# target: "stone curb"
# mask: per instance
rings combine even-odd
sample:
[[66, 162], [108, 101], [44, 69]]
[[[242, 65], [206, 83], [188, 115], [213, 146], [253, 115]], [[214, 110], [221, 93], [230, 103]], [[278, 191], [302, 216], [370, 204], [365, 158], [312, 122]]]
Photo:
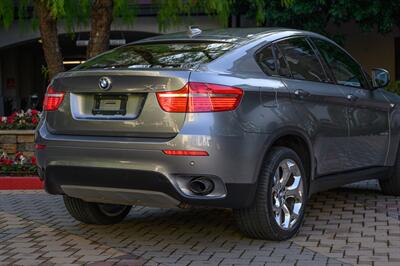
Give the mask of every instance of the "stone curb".
[[38, 190], [43, 189], [43, 182], [36, 176], [26, 176], [22, 177], [18, 176], [0, 176], [0, 190]]

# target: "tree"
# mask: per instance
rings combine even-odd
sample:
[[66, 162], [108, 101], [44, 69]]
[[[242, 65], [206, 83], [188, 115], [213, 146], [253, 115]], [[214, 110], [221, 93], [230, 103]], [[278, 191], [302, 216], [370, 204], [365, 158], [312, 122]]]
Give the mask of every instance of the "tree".
[[87, 58], [90, 58], [107, 50], [109, 46], [109, 41], [111, 25], [113, 18], [113, 12], [112, 14], [113, 6], [113, 0], [94, 0], [91, 6], [91, 28], [89, 42], [87, 50]]
[[[181, 22], [182, 15], [189, 16], [195, 13], [203, 12], [207, 15], [216, 15], [222, 25], [227, 26], [231, 15], [236, 15], [240, 13], [245, 14], [250, 11], [255, 12], [257, 21], [262, 21], [265, 13], [265, 5], [269, 0], [190, 0], [186, 1], [178, 0], [159, 0], [160, 9], [158, 19], [161, 31], [167, 27], [178, 24]], [[279, 0], [276, 1], [281, 8], [284, 9], [294, 4], [296, 0]]]
[[[27, 18], [28, 10], [30, 6], [34, 6], [33, 21], [37, 19], [40, 32], [42, 45], [47, 67], [49, 79], [53, 78], [56, 74], [64, 70], [62, 59], [62, 55], [58, 39], [58, 31], [57, 26], [59, 21], [64, 21], [67, 27], [72, 34], [74, 27], [82, 23], [87, 23], [89, 16], [91, 21], [91, 29], [89, 43], [87, 50], [87, 58], [92, 57], [108, 49], [110, 30], [113, 15], [119, 16], [121, 12], [126, 18], [132, 13], [126, 10], [127, 0], [30, 0], [22, 0], [18, 1], [8, 0], [0, 0], [0, 18], [6, 28], [10, 27], [15, 18], [22, 19]], [[113, 9], [114, 3], [116, 3], [117, 9]], [[18, 12], [14, 11], [18, 8]]]
[[[18, 18], [23, 19], [27, 17], [27, 9], [33, 5], [34, 9], [34, 16], [36, 16], [39, 22], [39, 27], [43, 49], [50, 79], [60, 72], [64, 70], [62, 62], [62, 55], [58, 39], [57, 25], [59, 21], [64, 21], [70, 32], [74, 32], [74, 27], [82, 23], [87, 23], [88, 17], [90, 17], [91, 25], [90, 37], [87, 52], [87, 58], [92, 57], [108, 49], [111, 24], [114, 17], [121, 17], [127, 22], [132, 21], [136, 14], [135, 7], [128, 4], [128, 0], [22, 0], [18, 1], [10, 0], [0, 0], [0, 18], [6, 28], [10, 27], [15, 18], [15, 9], [18, 9]], [[187, 1], [183, 0], [166, 0], [161, 2], [155, 1], [160, 7], [160, 29], [170, 25], [162, 14], [173, 14], [177, 17], [175, 5], [179, 5], [179, 12], [188, 11], [192, 8], [205, 8], [208, 14], [224, 14], [226, 19], [229, 7], [228, 3], [232, 0], [211, 0], [197, 1], [191, 0]]]
[[[87, 23], [89, 17], [91, 27], [89, 43], [87, 49], [87, 58], [92, 57], [108, 49], [111, 24], [114, 17], [122, 17], [126, 22], [133, 21], [136, 14], [134, 2], [129, 0], [22, 0], [18, 1], [10, 0], [0, 0], [0, 19], [5, 27], [9, 27], [15, 18], [23, 19], [27, 17], [29, 7], [33, 5], [34, 9], [34, 13], [39, 23], [39, 28], [49, 75], [50, 79], [60, 72], [64, 70], [62, 62], [62, 55], [58, 39], [58, 33], [57, 26], [60, 21], [64, 22], [70, 32], [74, 32], [74, 27], [82, 23]], [[253, 6], [252, 10], [254, 10], [259, 18], [263, 13], [264, 4], [265, 0], [153, 0], [159, 7], [158, 18], [159, 26], [161, 30], [181, 22], [181, 17], [203, 12], [208, 15], [217, 17], [223, 26], [227, 25], [230, 17], [239, 3], [243, 2], [249, 6]], [[279, 0], [280, 6], [289, 6], [294, 0]], [[14, 11], [18, 8], [18, 12]]]
[[296, 1], [291, 5], [283, 8], [279, 0], [255, 0], [248, 8], [247, 14], [256, 17], [259, 24], [265, 26], [276, 26], [303, 29], [317, 32], [327, 34], [326, 30], [327, 26], [331, 23], [339, 25], [346, 22], [355, 21], [362, 30], [368, 31], [375, 29], [382, 33], [391, 32], [394, 26], [400, 26], [400, 1], [353, 0], [352, 1], [344, 0], [312, 0]]
[[233, 0], [199, 0], [201, 1], [191, 0], [187, 1], [181, 0], [161, 0], [157, 2], [159, 6], [158, 21], [160, 30], [164, 30], [169, 27], [181, 23], [182, 16], [190, 16], [196, 13], [203, 12], [208, 15], [216, 15], [222, 25], [226, 27], [230, 13]]
[[62, 57], [58, 39], [57, 20], [55, 15], [50, 9], [48, 4], [44, 1], [40, 0], [35, 0], [35, 9], [37, 13], [39, 20], [39, 26], [40, 30], [43, 49], [49, 75], [50, 78], [52, 78], [58, 73], [64, 71], [64, 69]]

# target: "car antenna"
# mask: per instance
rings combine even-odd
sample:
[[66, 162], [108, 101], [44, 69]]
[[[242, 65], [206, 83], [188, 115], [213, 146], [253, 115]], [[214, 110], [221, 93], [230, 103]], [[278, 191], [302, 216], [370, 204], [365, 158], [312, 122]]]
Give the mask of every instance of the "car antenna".
[[189, 26], [187, 32], [188, 36], [191, 38], [201, 34], [202, 32], [202, 31], [199, 27], [193, 26]]

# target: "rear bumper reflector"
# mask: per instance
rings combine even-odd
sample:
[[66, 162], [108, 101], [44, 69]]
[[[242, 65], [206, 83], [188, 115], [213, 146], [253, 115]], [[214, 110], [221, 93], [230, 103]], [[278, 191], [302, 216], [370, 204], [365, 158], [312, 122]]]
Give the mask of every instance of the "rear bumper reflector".
[[187, 150], [163, 150], [163, 153], [167, 155], [178, 156], [209, 156], [208, 152], [206, 151]]
[[34, 148], [39, 150], [40, 149], [45, 149], [46, 147], [46, 145], [40, 144], [35, 144]]

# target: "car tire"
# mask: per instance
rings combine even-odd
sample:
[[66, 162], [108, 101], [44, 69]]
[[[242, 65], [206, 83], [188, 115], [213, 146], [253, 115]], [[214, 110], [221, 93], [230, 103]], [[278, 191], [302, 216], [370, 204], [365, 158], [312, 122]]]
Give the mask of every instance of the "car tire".
[[395, 166], [393, 166], [387, 177], [383, 179], [379, 179], [379, 183], [381, 188], [382, 193], [386, 195], [396, 196], [400, 196], [400, 154], [398, 154], [397, 157]]
[[[259, 178], [255, 198], [252, 204], [246, 208], [234, 210], [234, 216], [241, 231], [246, 235], [252, 238], [270, 240], [280, 241], [288, 239], [296, 234], [300, 227], [304, 218], [304, 210], [307, 199], [308, 180], [305, 173], [302, 161], [294, 151], [285, 147], [274, 147], [265, 158]], [[288, 197], [284, 195], [291, 195], [296, 184], [299, 188], [296, 196]], [[292, 214], [290, 215], [289, 220], [285, 218], [289, 210], [292, 210], [294, 219], [291, 223]], [[284, 182], [287, 175], [286, 171], [290, 171], [290, 177], [286, 179], [286, 185]], [[300, 200], [296, 199], [297, 196], [302, 198]]]
[[106, 225], [119, 223], [127, 216], [132, 206], [110, 204], [106, 204], [87, 202], [80, 199], [67, 196], [64, 196], [64, 203], [66, 208], [72, 217], [81, 222], [88, 224]]

